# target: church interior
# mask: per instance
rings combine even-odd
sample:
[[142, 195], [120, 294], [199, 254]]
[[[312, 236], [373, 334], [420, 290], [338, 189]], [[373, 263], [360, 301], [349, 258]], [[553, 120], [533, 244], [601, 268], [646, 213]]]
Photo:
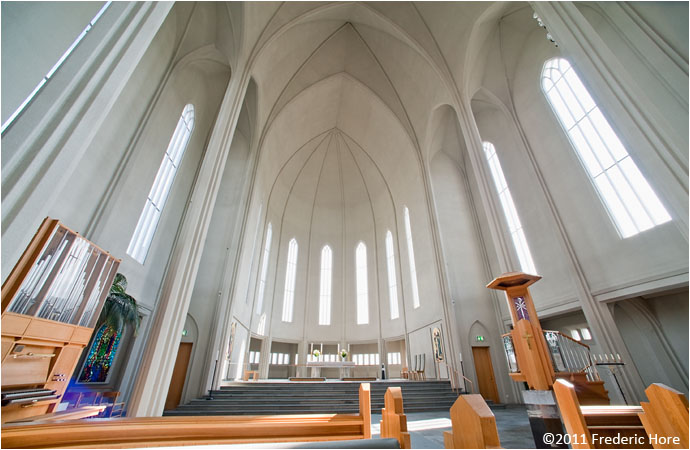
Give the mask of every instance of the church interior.
[[[397, 449], [432, 445], [413, 435], [415, 419], [442, 409], [446, 432], [437, 431], [439, 448], [482, 448], [509, 443], [506, 416], [519, 416], [528, 440], [514, 445], [540, 448], [553, 419], [571, 435], [597, 436], [566, 414], [587, 418], [592, 405], [604, 405], [647, 437], [654, 423], [681, 440], [678, 448], [688, 446], [688, 2], [298, 2], [2, 2], [1, 254], [2, 288], [2, 447], [73, 446], [76, 427], [93, 436], [87, 447], [256, 443], [373, 439], [369, 423]], [[152, 434], [127, 441], [98, 441], [113, 423], [125, 434], [144, 423]], [[268, 416], [295, 435], [272, 434], [256, 425]], [[661, 409], [679, 413], [680, 429], [651, 418]], [[309, 437], [306, 424], [318, 422], [333, 429]], [[187, 437], [159, 437], [175, 430], [191, 430]], [[281, 414], [305, 414], [284, 423]]]

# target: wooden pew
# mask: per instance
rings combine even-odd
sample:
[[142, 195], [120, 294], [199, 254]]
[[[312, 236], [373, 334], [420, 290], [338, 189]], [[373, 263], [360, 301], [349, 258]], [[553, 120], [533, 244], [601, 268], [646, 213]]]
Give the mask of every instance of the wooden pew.
[[[566, 433], [578, 438], [571, 443], [573, 449], [609, 448], [613, 446], [619, 448], [649, 448], [650, 446], [646, 433], [638, 415], [644, 410], [638, 406], [580, 406], [573, 383], [558, 378], [554, 384], [554, 392]], [[606, 439], [621, 438], [627, 440], [612, 444]]]
[[393, 438], [397, 439], [401, 449], [410, 449], [411, 445], [410, 436], [407, 430], [407, 419], [403, 409], [403, 399], [400, 387], [389, 387], [384, 396], [384, 407], [382, 410], [382, 419], [380, 423], [380, 434], [381, 438]]
[[501, 448], [494, 414], [491, 411], [481, 395], [477, 394], [460, 395], [450, 410], [452, 431], [444, 431], [444, 445], [446, 449], [455, 448]]
[[359, 392], [359, 414], [293, 415], [259, 416], [207, 416], [94, 419], [83, 421], [70, 420], [59, 423], [31, 425], [6, 425], [2, 427], [1, 444], [3, 448], [121, 448], [196, 445], [213, 445], [269, 442], [293, 442], [371, 439], [370, 384], [362, 383]]
[[51, 413], [49, 413], [37, 416], [33, 416], [10, 422], [7, 424], [18, 423], [26, 424], [31, 423], [40, 423], [61, 421], [75, 419], [79, 419], [97, 416], [105, 410], [108, 405], [84, 406]]
[[[654, 449], [668, 448], [676, 448], [680, 449], [689, 447], [688, 404], [688, 399], [681, 393], [660, 383], [654, 383], [645, 390], [649, 402], [640, 403], [644, 412], [638, 414], [647, 434], [656, 437], [649, 440]], [[668, 438], [678, 438], [671, 440], [665, 440]]]

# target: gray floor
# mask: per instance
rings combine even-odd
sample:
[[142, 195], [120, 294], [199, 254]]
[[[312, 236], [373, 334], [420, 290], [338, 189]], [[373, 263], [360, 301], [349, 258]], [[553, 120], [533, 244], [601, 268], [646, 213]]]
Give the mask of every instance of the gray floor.
[[[444, 448], [443, 437], [443, 432], [451, 429], [449, 411], [440, 411], [436, 412], [407, 413], [408, 429], [411, 436], [411, 449], [425, 449]], [[536, 448], [532, 436], [525, 407], [520, 405], [508, 405], [503, 409], [496, 409], [492, 410], [496, 418], [500, 441], [502, 448]], [[203, 446], [186, 446], [185, 450], [232, 449], [236, 448], [267, 449], [290, 449], [299, 447], [300, 443], [264, 443], [229, 445]], [[371, 420], [372, 426], [372, 438], [379, 438], [381, 414], [372, 414]]]
[[[443, 437], [443, 432], [451, 429], [448, 411], [412, 413], [407, 414], [408, 428], [411, 438], [411, 445], [413, 449], [423, 449], [444, 448]], [[526, 411], [523, 405], [509, 405], [504, 409], [494, 409], [500, 441], [503, 448], [536, 448], [532, 436]], [[372, 414], [372, 437], [378, 437], [380, 430], [379, 423], [381, 419], [381, 414]]]

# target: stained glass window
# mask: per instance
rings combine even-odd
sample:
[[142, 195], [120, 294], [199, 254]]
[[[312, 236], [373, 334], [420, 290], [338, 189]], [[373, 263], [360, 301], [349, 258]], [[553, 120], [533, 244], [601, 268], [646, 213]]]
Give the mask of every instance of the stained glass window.
[[111, 327], [104, 324], [99, 329], [92, 345], [90, 349], [78, 381], [84, 383], [102, 383], [106, 382], [116, 354], [122, 334]]

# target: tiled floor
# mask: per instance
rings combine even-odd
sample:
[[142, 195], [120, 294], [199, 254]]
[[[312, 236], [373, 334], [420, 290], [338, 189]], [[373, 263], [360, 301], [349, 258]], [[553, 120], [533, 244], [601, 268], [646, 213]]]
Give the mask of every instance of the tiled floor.
[[[407, 413], [408, 428], [411, 438], [411, 445], [413, 449], [422, 449], [444, 448], [443, 437], [443, 432], [451, 429], [449, 411], [413, 413]], [[493, 410], [496, 420], [502, 448], [536, 448], [532, 436], [526, 411], [524, 407], [519, 405], [510, 405], [503, 409], [497, 409]], [[379, 423], [381, 418], [381, 414], [372, 414], [372, 437], [378, 437], [380, 430]]]

